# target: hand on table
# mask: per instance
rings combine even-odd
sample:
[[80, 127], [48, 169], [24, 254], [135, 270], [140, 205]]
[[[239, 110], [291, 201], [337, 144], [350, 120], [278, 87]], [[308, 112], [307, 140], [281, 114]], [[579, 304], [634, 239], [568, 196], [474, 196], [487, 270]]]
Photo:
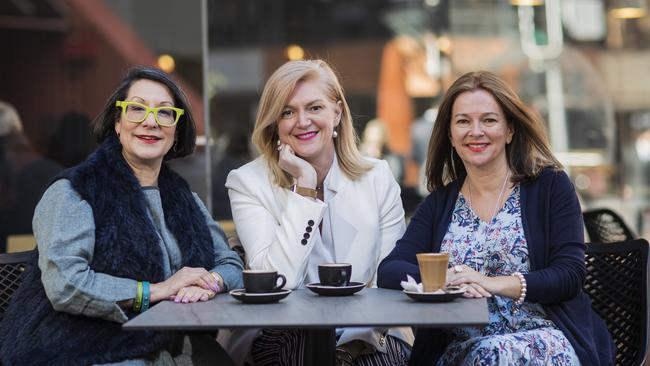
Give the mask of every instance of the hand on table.
[[153, 302], [168, 298], [175, 296], [184, 288], [191, 286], [196, 286], [207, 291], [218, 292], [218, 281], [216, 277], [203, 268], [183, 267], [169, 278], [162, 282], [151, 285], [151, 301]]
[[[465, 265], [457, 265], [447, 270], [447, 285], [465, 285], [467, 289], [463, 296], [470, 298], [492, 297], [490, 282], [491, 278], [484, 275]], [[460, 272], [457, 271], [459, 268]]]
[[177, 303], [194, 303], [200, 301], [207, 301], [211, 299], [216, 295], [216, 291], [208, 290], [204, 289], [198, 286], [188, 286], [183, 288], [175, 295], [170, 296], [168, 300], [174, 301]]

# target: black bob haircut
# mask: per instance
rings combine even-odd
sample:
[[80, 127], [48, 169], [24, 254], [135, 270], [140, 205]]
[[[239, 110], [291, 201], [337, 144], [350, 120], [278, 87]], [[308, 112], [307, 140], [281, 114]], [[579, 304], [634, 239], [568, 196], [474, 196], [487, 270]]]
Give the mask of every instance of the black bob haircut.
[[166, 73], [159, 69], [153, 67], [141, 66], [137, 66], [129, 69], [125, 77], [121, 80], [119, 84], [108, 99], [101, 113], [97, 116], [93, 122], [93, 134], [98, 143], [102, 143], [107, 137], [112, 136], [117, 137], [115, 131], [115, 125], [119, 119], [122, 112], [121, 108], [116, 106], [116, 101], [126, 99], [129, 89], [134, 82], [144, 79], [150, 80], [161, 83], [167, 87], [173, 98], [174, 106], [179, 108], [183, 108], [185, 112], [180, 118], [176, 126], [175, 137], [175, 146], [164, 156], [164, 160], [168, 160], [181, 157], [187, 156], [193, 153], [196, 143], [196, 126], [189, 103], [185, 94], [175, 82]]

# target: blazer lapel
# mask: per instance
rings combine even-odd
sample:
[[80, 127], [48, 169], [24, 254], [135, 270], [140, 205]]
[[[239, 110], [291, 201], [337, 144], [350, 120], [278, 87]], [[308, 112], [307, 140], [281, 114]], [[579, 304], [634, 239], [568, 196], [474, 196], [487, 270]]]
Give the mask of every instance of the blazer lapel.
[[349, 209], [350, 205], [354, 205], [357, 203], [355, 197], [350, 197], [350, 190], [353, 186], [352, 182], [342, 171], [335, 156], [326, 184], [327, 189], [331, 192], [332, 196], [327, 203], [328, 205], [328, 212], [332, 229], [332, 235], [335, 253], [335, 257], [337, 261], [345, 261], [354, 242], [353, 238], [357, 236], [359, 229], [353, 224], [358, 221], [350, 216], [352, 211], [357, 211]]

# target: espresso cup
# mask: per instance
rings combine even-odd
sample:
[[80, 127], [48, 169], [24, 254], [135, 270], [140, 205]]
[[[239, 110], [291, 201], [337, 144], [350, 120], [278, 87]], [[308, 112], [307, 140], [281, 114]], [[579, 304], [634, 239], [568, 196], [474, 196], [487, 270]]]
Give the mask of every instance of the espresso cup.
[[[275, 292], [283, 288], [286, 283], [286, 279], [284, 275], [276, 273], [278, 271], [266, 270], [243, 270], [243, 280], [246, 293], [270, 293]], [[281, 280], [279, 285], [277, 280]]]
[[320, 283], [321, 285], [326, 286], [341, 287], [349, 285], [351, 276], [352, 265], [347, 263], [326, 263], [318, 265], [318, 272]]
[[419, 253], [416, 254], [419, 266], [422, 284], [423, 284], [423, 292], [434, 292], [442, 288], [446, 283], [446, 277], [449, 257], [448, 253]]

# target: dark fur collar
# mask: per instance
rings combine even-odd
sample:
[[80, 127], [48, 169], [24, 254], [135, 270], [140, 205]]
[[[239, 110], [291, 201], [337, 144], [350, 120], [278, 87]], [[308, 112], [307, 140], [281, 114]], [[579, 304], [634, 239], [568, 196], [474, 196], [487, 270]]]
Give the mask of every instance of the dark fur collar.
[[[23, 283], [14, 296], [0, 328], [0, 353], [3, 365], [49, 364], [80, 365], [114, 362], [132, 358], [141, 358], [156, 354], [163, 349], [171, 350], [178, 342], [179, 336], [168, 332], [122, 332], [120, 324], [98, 319], [55, 311], [46, 296], [40, 278], [41, 274], [35, 259], [29, 269], [23, 276]], [[74, 189], [92, 206], [96, 229], [94, 258], [90, 266], [92, 270], [120, 277], [157, 282], [164, 280], [161, 251], [158, 234], [146, 211], [146, 199], [138, 182], [121, 154], [121, 146], [116, 138], [109, 138], [84, 163], [61, 174], [57, 179], [65, 178], [70, 180]], [[166, 224], [177, 240], [183, 257], [183, 266], [211, 268], [214, 260], [212, 242], [207, 224], [186, 182], [163, 164], [159, 179], [159, 186]]]

